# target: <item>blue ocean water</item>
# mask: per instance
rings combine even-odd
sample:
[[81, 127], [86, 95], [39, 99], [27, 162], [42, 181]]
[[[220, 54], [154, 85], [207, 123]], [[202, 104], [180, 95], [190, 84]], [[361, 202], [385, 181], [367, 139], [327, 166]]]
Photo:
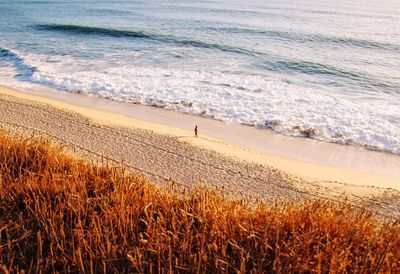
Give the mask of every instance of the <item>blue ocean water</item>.
[[0, 0], [0, 84], [28, 85], [34, 83], [68, 92], [87, 94], [116, 100], [149, 105], [230, 122], [269, 128], [286, 135], [305, 136], [326, 141], [353, 145], [400, 154], [400, 2], [396, 0], [371, 1], [264, 0], [154, 1], [149, 0], [123, 1], [88, 0], [80, 1], [51, 0], [47, 1]]

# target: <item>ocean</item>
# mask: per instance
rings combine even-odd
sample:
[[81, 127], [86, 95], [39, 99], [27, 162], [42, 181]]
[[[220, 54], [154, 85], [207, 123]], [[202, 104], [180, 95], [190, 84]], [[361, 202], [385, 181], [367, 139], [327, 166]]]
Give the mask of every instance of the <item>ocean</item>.
[[188, 1], [179, 0], [157, 1], [146, 0], [126, 1], [85, 0], [73, 1], [58, 0], [46, 1], [0, 0], [0, 84], [27, 87], [33, 84], [56, 89], [66, 93], [78, 93], [137, 104], [142, 104], [233, 123], [271, 129], [279, 133], [400, 154], [400, 0], [371, 1], [263, 0], [236, 1], [232, 0]]

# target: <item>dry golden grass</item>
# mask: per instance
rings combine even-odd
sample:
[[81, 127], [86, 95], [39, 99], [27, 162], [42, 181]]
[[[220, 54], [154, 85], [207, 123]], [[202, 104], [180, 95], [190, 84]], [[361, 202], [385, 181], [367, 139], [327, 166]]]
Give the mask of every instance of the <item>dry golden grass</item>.
[[24, 271], [33, 272], [127, 272], [221, 273], [246, 272], [255, 273], [272, 271], [281, 272], [359, 272], [400, 272], [400, 239], [398, 223], [379, 223], [368, 213], [354, 210], [348, 205], [339, 206], [325, 201], [308, 202], [302, 205], [286, 204], [271, 206], [260, 204], [257, 209], [251, 209], [241, 201], [230, 201], [215, 192], [205, 189], [199, 189], [185, 195], [174, 189], [160, 190], [140, 176], [126, 173], [123, 168], [99, 167], [63, 154], [61, 149], [42, 139], [16, 139], [0, 134], [0, 268], [5, 272]]

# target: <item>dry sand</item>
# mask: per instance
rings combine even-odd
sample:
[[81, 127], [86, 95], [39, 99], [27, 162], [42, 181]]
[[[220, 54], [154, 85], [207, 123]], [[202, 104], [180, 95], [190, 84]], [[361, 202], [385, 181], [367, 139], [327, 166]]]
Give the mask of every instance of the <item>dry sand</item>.
[[[176, 183], [185, 187], [190, 187], [199, 182], [218, 187], [231, 197], [238, 198], [246, 197], [271, 202], [302, 200], [309, 198], [323, 197], [337, 201], [348, 200], [360, 206], [366, 206], [382, 215], [396, 218], [400, 216], [400, 180], [397, 176], [398, 172], [398, 156], [375, 153], [370, 155], [376, 155], [382, 167], [376, 167], [377, 172], [360, 171], [360, 168], [349, 169], [304, 161], [295, 160], [296, 157], [284, 157], [265, 153], [240, 146], [205, 135], [195, 139], [191, 130], [153, 123], [102, 110], [84, 107], [26, 93], [0, 86], [0, 125], [3, 130], [13, 133], [34, 134], [43, 134], [86, 158], [96, 160], [107, 159], [111, 162], [119, 163], [123, 161], [126, 166], [143, 174], [161, 184], [173, 179]], [[296, 147], [302, 142], [293, 141]], [[367, 166], [369, 157], [365, 157]], [[389, 166], [388, 172], [384, 169]], [[371, 164], [376, 166], [376, 161]]]

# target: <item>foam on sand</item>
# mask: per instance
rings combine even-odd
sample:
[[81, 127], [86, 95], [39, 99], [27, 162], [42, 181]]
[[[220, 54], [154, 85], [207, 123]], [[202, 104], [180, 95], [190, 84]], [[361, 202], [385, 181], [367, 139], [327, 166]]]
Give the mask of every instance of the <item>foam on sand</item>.
[[271, 79], [258, 75], [246, 75], [229, 72], [218, 72], [169, 68], [159, 68], [116, 63], [111, 65], [107, 62], [98, 60], [94, 64], [89, 61], [69, 56], [51, 56], [2, 50], [3, 57], [14, 63], [19, 73], [29, 81], [72, 93], [80, 93], [119, 101], [153, 106], [237, 124], [249, 125], [261, 128], [269, 128], [286, 135], [307, 137], [335, 143], [355, 145], [370, 149], [400, 154], [400, 118], [394, 106], [384, 108], [380, 106], [366, 105], [313, 88], [308, 88], [276, 79]]
[[[193, 144], [237, 159], [274, 167], [293, 175], [312, 181], [325, 182], [327, 181], [345, 183], [350, 190], [357, 193], [361, 191], [360, 188], [371, 187], [390, 188], [400, 190], [400, 161], [399, 156], [359, 149], [353, 147], [336, 145], [303, 138], [292, 138], [253, 128], [237, 125], [231, 125], [199, 117], [195, 117], [148, 107], [115, 102], [98, 98], [91, 98], [84, 96], [71, 94], [65, 95], [58, 92], [40, 91], [39, 95], [55, 98], [51, 99], [31, 95], [6, 88], [1, 87], [1, 93], [51, 104], [61, 108], [81, 113], [101, 123], [147, 129], [159, 133], [178, 137]], [[194, 124], [199, 124], [200, 138], [191, 138]], [[373, 190], [367, 188], [367, 192]]]

